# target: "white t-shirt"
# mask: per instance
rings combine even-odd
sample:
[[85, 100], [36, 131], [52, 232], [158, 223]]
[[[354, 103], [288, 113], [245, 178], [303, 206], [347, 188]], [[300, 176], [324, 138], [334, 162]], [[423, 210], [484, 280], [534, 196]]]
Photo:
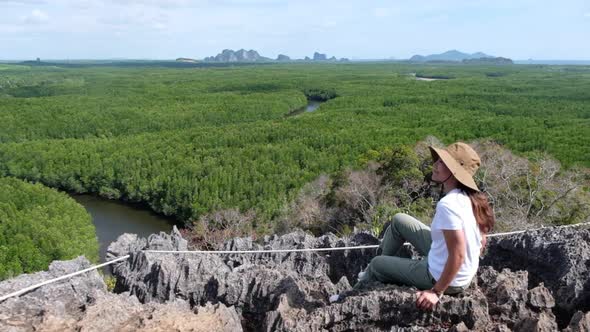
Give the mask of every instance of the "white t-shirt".
[[448, 258], [448, 251], [444, 237], [443, 230], [463, 230], [465, 235], [466, 249], [465, 259], [456, 276], [449, 286], [457, 286], [461, 287], [465, 286], [469, 283], [476, 273], [479, 265], [479, 257], [481, 245], [481, 236], [472, 208], [471, 202], [466, 193], [459, 189], [452, 189], [437, 203], [436, 210], [431, 226], [431, 232], [432, 242], [430, 250], [428, 254], [428, 265], [430, 273], [436, 280], [440, 279], [446, 262]]

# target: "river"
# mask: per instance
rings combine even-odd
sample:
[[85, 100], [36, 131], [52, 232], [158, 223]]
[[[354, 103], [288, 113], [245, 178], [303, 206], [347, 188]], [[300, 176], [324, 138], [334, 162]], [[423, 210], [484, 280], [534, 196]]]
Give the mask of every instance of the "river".
[[[100, 246], [99, 251], [101, 263], [105, 261], [108, 245], [113, 242], [121, 235], [125, 233], [133, 233], [143, 237], [162, 231], [169, 233], [173, 225], [173, 221], [157, 214], [148, 209], [140, 208], [117, 201], [114, 201], [90, 195], [71, 195], [77, 202], [84, 206], [91, 216], [96, 229], [96, 232]], [[312, 112], [318, 109], [322, 102], [309, 100], [307, 106], [288, 114], [291, 116], [306, 112]]]
[[85, 207], [92, 217], [100, 247], [99, 252], [101, 262], [104, 262], [108, 245], [124, 233], [132, 233], [137, 234], [142, 237], [146, 237], [154, 233], [158, 233], [162, 231], [169, 233], [173, 225], [173, 221], [156, 214], [149, 210], [140, 208], [117, 201], [113, 201], [90, 195], [73, 195], [72, 197], [79, 203]]
[[308, 100], [308, 104], [304, 107], [294, 110], [285, 115], [287, 116], [285, 117], [289, 117], [301, 114], [307, 112], [313, 112], [317, 110], [323, 102], [319, 101], [312, 100]]

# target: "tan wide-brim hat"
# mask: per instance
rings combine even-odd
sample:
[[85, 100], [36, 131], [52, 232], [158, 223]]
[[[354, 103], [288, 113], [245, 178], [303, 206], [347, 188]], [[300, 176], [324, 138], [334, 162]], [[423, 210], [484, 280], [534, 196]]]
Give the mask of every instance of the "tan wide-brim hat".
[[444, 149], [441, 149], [429, 146], [434, 161], [439, 158], [440, 158], [458, 181], [467, 187], [479, 192], [479, 190], [473, 178], [481, 163], [480, 157], [478, 155], [469, 145], [461, 142], [457, 142], [450, 145]]

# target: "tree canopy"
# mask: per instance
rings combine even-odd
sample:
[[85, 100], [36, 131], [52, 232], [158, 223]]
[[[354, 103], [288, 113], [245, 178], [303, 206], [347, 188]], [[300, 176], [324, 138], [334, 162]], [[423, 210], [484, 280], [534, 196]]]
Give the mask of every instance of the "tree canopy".
[[83, 254], [92, 261], [98, 261], [98, 245], [93, 224], [87, 211], [67, 195], [39, 184], [32, 184], [13, 178], [0, 178], [0, 280], [23, 273], [29, 273], [46, 269], [51, 261], [56, 260], [70, 259]]
[[[566, 167], [590, 165], [590, 68], [549, 66], [498, 66], [420, 65], [378, 63], [346, 64], [294, 64], [213, 68], [96, 68], [20, 67], [3, 70], [0, 79], [0, 175], [15, 177], [78, 193], [95, 193], [105, 197], [148, 204], [153, 210], [189, 223], [205, 214], [224, 209], [252, 210], [257, 216], [251, 220], [260, 231], [264, 231], [285, 206], [294, 199], [302, 187], [322, 174], [332, 174], [346, 168], [359, 166], [359, 157], [371, 150], [380, 151], [397, 143], [412, 144], [432, 134], [447, 143], [459, 140], [490, 139], [524, 156], [541, 152], [551, 154]], [[314, 112], [287, 117], [290, 112], [305, 106], [307, 99], [328, 100]], [[426, 77], [447, 77], [452, 79], [428, 82], [415, 80], [411, 72]]]

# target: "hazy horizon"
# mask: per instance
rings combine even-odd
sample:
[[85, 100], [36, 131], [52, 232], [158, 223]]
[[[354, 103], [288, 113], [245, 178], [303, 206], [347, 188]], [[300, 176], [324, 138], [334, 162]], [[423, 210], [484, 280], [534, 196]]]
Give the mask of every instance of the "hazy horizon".
[[62, 60], [89, 60], [122, 59], [169, 60], [181, 57], [200, 59], [218, 54], [224, 49], [254, 49], [264, 56], [275, 59], [278, 54], [285, 54], [297, 60], [318, 52], [339, 58], [362, 59], [407, 59], [416, 54], [425, 55], [441, 53], [453, 49], [468, 53], [482, 52], [490, 55], [507, 57], [516, 60], [590, 60], [590, 44], [583, 42], [590, 34], [590, 3], [578, 0], [557, 3], [526, 0], [510, 1], [425, 0], [418, 5], [400, 1], [352, 1], [344, 3], [336, 1], [226, 0], [77, 0], [0, 0], [0, 42], [5, 45], [0, 52], [1, 60], [31, 60], [36, 58]]

